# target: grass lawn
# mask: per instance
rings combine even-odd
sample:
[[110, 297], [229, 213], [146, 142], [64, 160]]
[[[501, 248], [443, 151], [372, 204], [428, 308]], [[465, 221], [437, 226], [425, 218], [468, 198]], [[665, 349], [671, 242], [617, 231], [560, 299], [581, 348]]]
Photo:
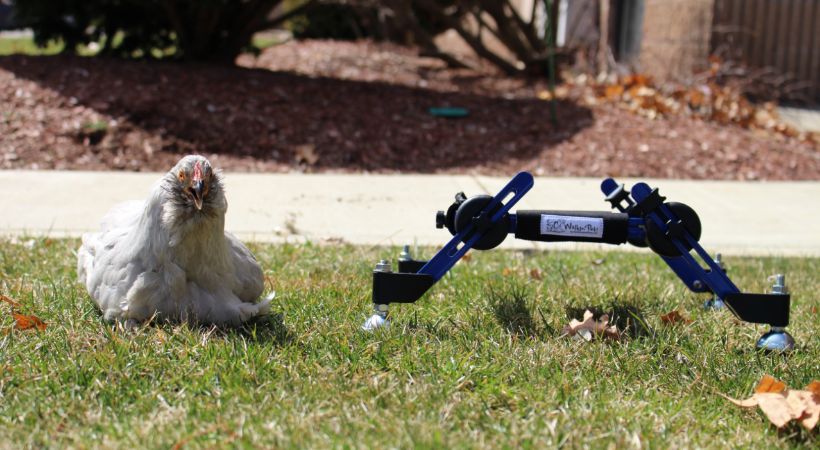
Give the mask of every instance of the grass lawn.
[[36, 46], [31, 38], [23, 37], [18, 38], [4, 37], [0, 39], [0, 56], [15, 54], [38, 55], [51, 55], [59, 53], [62, 49], [64, 45], [60, 44], [50, 43], [47, 47], [43, 48]]
[[[60, 53], [64, 47], [63, 43], [51, 42], [45, 47], [38, 47], [31, 37], [0, 37], [0, 56], [5, 56], [14, 54], [35, 55], [54, 55]], [[257, 33], [252, 40], [252, 44], [260, 50], [282, 43], [282, 39], [269, 33]], [[81, 55], [88, 56], [93, 55], [95, 52], [83, 46], [80, 51]], [[122, 35], [115, 35], [115, 42], [118, 43], [122, 40]], [[162, 53], [161, 51], [154, 56], [160, 57]], [[165, 51], [170, 52], [172, 48]]]
[[[462, 262], [417, 304], [393, 307], [393, 327], [371, 335], [358, 329], [370, 312], [370, 269], [379, 258], [398, 255], [398, 249], [303, 245], [252, 246], [278, 294], [273, 317], [241, 330], [218, 330], [166, 324], [146, 326], [130, 332], [102, 321], [83, 288], [75, 280], [75, 240], [40, 240], [0, 243], [0, 290], [49, 324], [45, 332], [13, 330], [9, 305], [0, 304], [0, 448], [40, 447], [169, 448], [181, 443], [186, 447], [399, 448], [633, 448], [698, 447], [721, 448], [818, 448], [818, 434], [794, 425], [778, 432], [758, 410], [735, 407], [717, 393], [746, 399], [763, 374], [770, 374], [799, 389], [820, 376], [820, 329], [818, 303], [820, 259], [726, 257], [732, 279], [747, 291], [764, 292], [768, 275], [784, 271], [793, 294], [791, 331], [800, 348], [789, 356], [756, 353], [752, 346], [766, 327], [739, 323], [728, 314], [702, 311], [703, 297], [690, 294], [658, 258], [646, 253], [598, 252], [473, 252], [470, 261]], [[587, 306], [619, 311], [631, 309], [641, 321], [622, 313], [618, 322], [631, 325], [624, 340], [583, 342], [559, 336], [570, 312], [579, 317]], [[694, 320], [690, 325], [662, 326], [659, 316], [676, 308]]]

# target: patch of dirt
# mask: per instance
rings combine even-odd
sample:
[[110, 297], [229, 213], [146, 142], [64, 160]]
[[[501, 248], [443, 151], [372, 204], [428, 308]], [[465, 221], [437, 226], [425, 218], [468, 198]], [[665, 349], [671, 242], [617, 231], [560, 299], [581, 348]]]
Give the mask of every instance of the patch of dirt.
[[[557, 126], [550, 122], [550, 103], [539, 99], [546, 86], [542, 80], [513, 79], [467, 71], [446, 69], [439, 60], [420, 57], [412, 49], [368, 42], [303, 41], [272, 47], [257, 58], [242, 56], [237, 67], [65, 57], [0, 57], [0, 168], [165, 171], [184, 153], [202, 153], [225, 170], [253, 171], [482, 173], [507, 176], [522, 169], [541, 175], [574, 176], [632, 176], [708, 179], [820, 179], [820, 153], [815, 143], [773, 133], [711, 123], [689, 117], [649, 119], [610, 104], [587, 101], [580, 90], [571, 91], [557, 103]], [[428, 109], [443, 106], [468, 108], [468, 117], [448, 119], [431, 115]]]

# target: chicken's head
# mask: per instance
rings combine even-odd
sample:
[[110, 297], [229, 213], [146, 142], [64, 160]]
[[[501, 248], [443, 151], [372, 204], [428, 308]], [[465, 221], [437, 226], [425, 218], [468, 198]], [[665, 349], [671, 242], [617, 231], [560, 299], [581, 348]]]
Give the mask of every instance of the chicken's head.
[[182, 158], [169, 173], [166, 184], [170, 184], [169, 192], [175, 205], [179, 208], [191, 211], [201, 211], [206, 213], [215, 209], [221, 209], [224, 200], [220, 175], [216, 173], [207, 159], [198, 155], [189, 155]]

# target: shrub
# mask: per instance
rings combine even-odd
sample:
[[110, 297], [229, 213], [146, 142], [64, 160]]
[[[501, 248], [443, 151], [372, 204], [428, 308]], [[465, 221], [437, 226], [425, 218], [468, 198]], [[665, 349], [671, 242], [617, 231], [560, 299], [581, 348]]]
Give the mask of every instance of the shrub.
[[18, 0], [15, 4], [15, 17], [21, 25], [32, 28], [39, 46], [55, 40], [64, 42], [66, 51], [76, 51], [79, 45], [87, 45], [93, 42], [102, 45], [101, 53], [129, 57], [169, 56], [192, 60], [207, 60], [232, 62], [242, 49], [250, 45], [252, 35], [259, 30], [269, 28], [313, 4], [312, 0], [299, 3], [294, 10], [269, 20], [269, 16], [283, 0]]

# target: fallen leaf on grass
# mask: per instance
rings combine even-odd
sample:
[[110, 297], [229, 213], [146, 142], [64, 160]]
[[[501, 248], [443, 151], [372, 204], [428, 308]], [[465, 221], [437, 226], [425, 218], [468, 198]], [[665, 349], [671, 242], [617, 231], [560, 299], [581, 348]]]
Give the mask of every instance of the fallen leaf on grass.
[[596, 321], [592, 312], [586, 309], [583, 317], [584, 321], [580, 321], [573, 319], [562, 331], [563, 335], [568, 336], [578, 336], [587, 341], [591, 341], [593, 337], [598, 336], [611, 339], [619, 340], [621, 336], [616, 325], [607, 326], [609, 319], [608, 315], [603, 315]]
[[692, 320], [684, 316], [676, 310], [670, 312], [661, 316], [660, 318], [662, 323], [666, 325], [674, 325], [680, 323], [687, 324], [692, 323]]
[[812, 430], [817, 424], [820, 419], [820, 381], [813, 381], [803, 390], [789, 390], [784, 383], [765, 374], [758, 384], [751, 398], [743, 400], [737, 400], [724, 395], [731, 402], [742, 407], [751, 407], [758, 406], [775, 427], [781, 428], [793, 420], [797, 420], [808, 430]]
[[783, 393], [786, 389], [786, 384], [768, 375], [764, 375], [763, 377], [755, 389], [755, 393]]
[[530, 272], [530, 277], [533, 279], [537, 280], [541, 280], [544, 278], [543, 277], [539, 269], [535, 268], [532, 268]]
[[19, 330], [25, 330], [35, 328], [41, 331], [45, 330], [47, 326], [45, 322], [33, 315], [26, 315], [12, 311], [12, 315], [15, 321], [15, 328]]
[[12, 308], [11, 314], [15, 322], [14, 328], [20, 330], [25, 330], [35, 328], [41, 331], [46, 329], [47, 326], [45, 322], [33, 315], [26, 315], [18, 312], [15, 310], [21, 308], [20, 304], [7, 296], [0, 294], [0, 301], [10, 304]]

